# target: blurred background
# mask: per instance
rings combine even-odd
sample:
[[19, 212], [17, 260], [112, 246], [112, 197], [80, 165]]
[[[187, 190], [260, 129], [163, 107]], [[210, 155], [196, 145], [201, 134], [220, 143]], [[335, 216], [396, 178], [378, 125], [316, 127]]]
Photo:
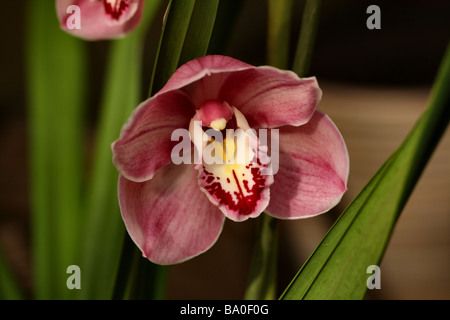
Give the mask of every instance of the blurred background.
[[[328, 0], [324, 2], [310, 74], [316, 76], [323, 91], [323, 98], [319, 108], [330, 116], [339, 128], [347, 144], [350, 156], [349, 189], [340, 204], [330, 212], [314, 218], [295, 221], [280, 221], [279, 291], [282, 292], [343, 210], [402, 141], [426, 107], [432, 83], [450, 36], [450, 2], [443, 0], [413, 1], [394, 1]], [[397, 224], [381, 265], [381, 289], [368, 292], [367, 299], [450, 299], [450, 161], [450, 134], [448, 129], [425, 170]], [[1, 74], [0, 98], [0, 245], [25, 291], [30, 295], [32, 282], [30, 242], [30, 210], [26, 84], [24, 61], [25, 18], [24, 1], [6, 1], [0, 12], [0, 33], [3, 45], [0, 52]], [[204, 254], [190, 261], [170, 268], [168, 299], [241, 299], [245, 289], [255, 233], [255, 221], [240, 223], [226, 221], [223, 233], [213, 248]], [[229, 21], [229, 37], [214, 32], [210, 52], [228, 55], [255, 65], [266, 64], [266, 2], [259, 0], [234, 0], [235, 18]], [[90, 55], [91, 96], [86, 117], [86, 158], [89, 159], [90, 142], [96, 131], [99, 96], [108, 41], [87, 44]], [[146, 70], [150, 73], [164, 12], [163, 7], [151, 27], [146, 47]], [[381, 10], [381, 30], [367, 30], [367, 6], [377, 4]], [[292, 44], [296, 43], [301, 20], [303, 1], [299, 0], [293, 16]], [[142, 85], [147, 91], [148, 81], [146, 77]], [[218, 19], [226, 19], [221, 14], [220, 5]]]

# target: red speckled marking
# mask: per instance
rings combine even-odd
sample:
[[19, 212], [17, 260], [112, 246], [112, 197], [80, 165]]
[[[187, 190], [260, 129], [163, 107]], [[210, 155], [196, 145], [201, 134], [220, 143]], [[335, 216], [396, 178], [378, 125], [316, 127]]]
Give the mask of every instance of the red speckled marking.
[[[259, 168], [254, 166], [251, 170], [251, 174], [254, 185], [250, 190], [248, 180], [243, 180], [242, 183], [248, 195], [244, 195], [241, 184], [234, 170], [232, 171], [234, 179], [238, 187], [238, 191], [235, 191], [234, 194], [238, 202], [236, 203], [229, 191], [224, 191], [220, 183], [218, 182], [210, 183], [214, 181], [212, 174], [204, 170], [205, 176], [204, 178], [208, 184], [208, 185], [204, 187], [214, 198], [219, 199], [219, 203], [222, 205], [226, 205], [229, 209], [237, 212], [242, 215], [248, 215], [254, 212], [258, 202], [261, 198], [261, 194], [264, 189], [266, 182], [266, 178], [262, 176]], [[230, 179], [227, 178], [227, 182], [230, 183]]]
[[108, 2], [106, 1], [108, 0], [103, 0], [104, 5], [106, 14], [110, 15], [113, 19], [118, 20], [122, 15], [124, 11], [128, 8], [129, 4], [129, 0], [116, 0], [114, 4], [114, 5]]

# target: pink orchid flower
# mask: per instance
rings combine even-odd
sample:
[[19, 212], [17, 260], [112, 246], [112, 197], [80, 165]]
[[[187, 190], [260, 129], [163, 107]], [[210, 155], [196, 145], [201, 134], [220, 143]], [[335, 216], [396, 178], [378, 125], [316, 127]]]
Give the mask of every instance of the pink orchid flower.
[[[212, 246], [220, 234], [226, 217], [234, 221], [241, 221], [258, 216], [263, 212], [280, 219], [294, 219], [310, 217], [326, 212], [338, 203], [346, 190], [349, 167], [349, 159], [345, 143], [339, 131], [327, 116], [316, 109], [322, 94], [315, 78], [300, 78], [294, 73], [267, 66], [255, 67], [226, 56], [206, 56], [191, 61], [180, 67], [158, 93], [138, 106], [122, 129], [120, 138], [112, 144], [113, 161], [119, 172], [118, 195], [122, 216], [129, 234], [146, 258], [158, 264], [175, 264], [201, 254]], [[179, 144], [170, 137], [180, 127], [190, 131], [194, 153], [201, 153], [211, 146], [224, 161], [209, 163], [202, 161], [190, 164], [172, 162], [173, 150]], [[270, 143], [263, 144], [257, 135], [248, 135], [242, 140], [238, 133], [231, 143], [226, 129], [257, 129], [278, 130], [278, 172], [262, 158], [269, 155]], [[228, 162], [236, 152], [238, 144], [248, 143], [250, 155], [241, 163]], [[216, 139], [195, 141], [193, 137], [195, 129], [204, 136], [206, 131], [213, 130], [225, 134], [224, 140]]]
[[57, 13], [61, 28], [65, 31], [75, 36], [88, 40], [98, 40], [118, 38], [122, 37], [136, 28], [141, 20], [143, 6], [145, 0], [57, 0], [56, 5]]

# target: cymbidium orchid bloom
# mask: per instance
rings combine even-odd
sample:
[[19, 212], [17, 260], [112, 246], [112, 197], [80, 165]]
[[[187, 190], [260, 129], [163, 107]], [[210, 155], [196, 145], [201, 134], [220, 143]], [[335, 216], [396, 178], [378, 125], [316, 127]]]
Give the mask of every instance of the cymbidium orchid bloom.
[[[263, 212], [280, 219], [294, 219], [310, 217], [326, 212], [338, 203], [346, 190], [349, 167], [348, 153], [340, 132], [328, 117], [316, 109], [322, 95], [315, 78], [300, 78], [294, 73], [267, 66], [255, 67], [226, 56], [206, 56], [191, 61], [180, 67], [158, 93], [138, 106], [122, 129], [119, 139], [112, 144], [113, 161], [119, 172], [118, 195], [122, 216], [129, 234], [146, 258], [158, 264], [172, 264], [184, 261], [204, 252], [214, 244], [221, 232], [226, 217], [234, 221], [241, 221], [258, 216]], [[187, 131], [193, 147], [192, 164], [174, 163], [172, 154], [179, 152], [179, 141], [172, 138], [173, 132], [181, 129]], [[272, 148], [270, 141], [264, 142], [260, 134], [261, 130], [277, 131], [277, 148]], [[234, 161], [242, 144], [246, 145], [246, 155], [239, 161]], [[214, 154], [216, 161], [207, 161], [205, 155]], [[268, 159], [274, 159], [277, 155], [277, 169]], [[237, 133], [229, 136], [231, 128]], [[200, 139], [194, 138], [200, 132]]]
[[57, 13], [61, 28], [65, 31], [75, 36], [88, 40], [98, 40], [119, 38], [130, 32], [137, 27], [141, 20], [143, 6], [145, 0], [56, 0]]

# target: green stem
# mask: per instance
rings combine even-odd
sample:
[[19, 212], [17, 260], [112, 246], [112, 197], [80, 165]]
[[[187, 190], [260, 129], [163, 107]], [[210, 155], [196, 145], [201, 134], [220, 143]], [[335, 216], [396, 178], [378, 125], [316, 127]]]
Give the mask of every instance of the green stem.
[[[257, 241], [250, 271], [250, 280], [245, 295], [246, 299], [276, 299], [276, 280], [278, 251], [277, 249], [277, 220], [265, 214], [261, 219], [257, 234]], [[268, 64], [284, 69], [288, 67], [289, 53], [289, 38], [291, 23], [290, 15], [293, 5], [293, 1], [286, 1], [268, 0], [268, 39], [267, 54]], [[315, 0], [312, 1], [308, 0], [305, 5], [301, 30], [296, 57], [294, 63], [294, 70], [301, 76], [305, 75], [309, 66], [314, 45], [314, 41], [318, 24], [318, 15], [321, 5], [321, 1]]]
[[161, 300], [165, 298], [167, 289], [167, 282], [169, 267], [157, 265], [148, 261], [139, 253], [139, 257], [135, 261], [133, 276], [133, 280], [131, 281], [131, 285], [129, 297], [131, 299]]
[[112, 299], [119, 300], [127, 298], [127, 291], [129, 288], [130, 278], [133, 271], [133, 267], [139, 256], [139, 250], [129, 236], [125, 234], [123, 243], [122, 247], [122, 251], [119, 268], [116, 279], [115, 286]]
[[248, 300], [272, 300], [276, 298], [276, 283], [278, 247], [278, 221], [274, 218], [264, 213], [263, 216], [259, 219], [258, 236], [251, 267], [250, 279], [244, 298]]
[[139, 249], [127, 234], [124, 238], [121, 258], [114, 289], [113, 296], [113, 300], [126, 299], [138, 299], [161, 300], [165, 298], [167, 288], [166, 288], [168, 272], [168, 267], [155, 265], [143, 257]]

